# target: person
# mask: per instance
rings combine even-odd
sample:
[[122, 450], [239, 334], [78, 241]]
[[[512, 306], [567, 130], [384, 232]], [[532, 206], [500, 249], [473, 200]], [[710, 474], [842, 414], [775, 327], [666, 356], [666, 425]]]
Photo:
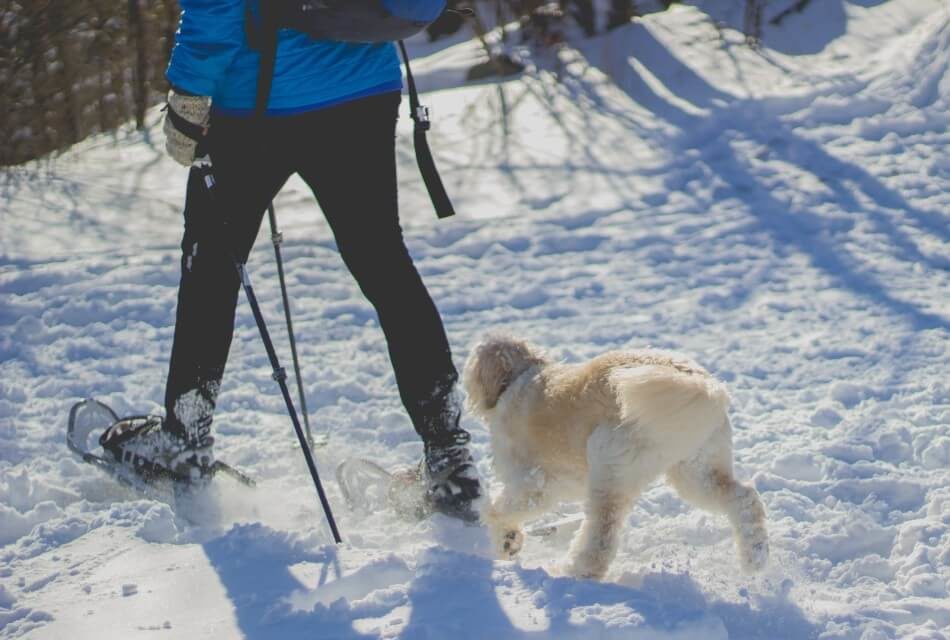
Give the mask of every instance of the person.
[[376, 312], [385, 337], [401, 400], [423, 444], [422, 474], [427, 499], [435, 511], [473, 520], [472, 502], [480, 495], [478, 476], [468, 446], [470, 435], [459, 425], [461, 407], [456, 394], [457, 373], [441, 318], [405, 246], [398, 215], [395, 158], [395, 127], [403, 82], [394, 44], [361, 44], [314, 40], [294, 30], [280, 30], [269, 104], [264, 118], [253, 115], [260, 54], [247, 42], [245, 0], [181, 0], [181, 19], [166, 75], [171, 86], [164, 125], [167, 152], [185, 167], [193, 164], [197, 142], [182, 131], [181, 119], [202, 128], [201, 145], [210, 155], [215, 184], [213, 197], [193, 167], [187, 184], [178, 307], [165, 394], [165, 415], [123, 442], [117, 456], [139, 467], [159, 466], [195, 480], [207, 480], [214, 460], [211, 425], [232, 338], [239, 279], [230, 254], [243, 263], [250, 252], [267, 206], [290, 176], [298, 173], [312, 190], [330, 226], [343, 261]]

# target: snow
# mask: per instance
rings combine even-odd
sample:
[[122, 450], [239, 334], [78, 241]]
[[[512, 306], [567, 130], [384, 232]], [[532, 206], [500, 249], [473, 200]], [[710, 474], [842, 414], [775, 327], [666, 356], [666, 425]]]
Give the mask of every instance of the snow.
[[[662, 483], [645, 494], [630, 517], [617, 559], [603, 584], [566, 578], [559, 571], [577, 522], [569, 518], [551, 537], [529, 537], [518, 562], [494, 561], [484, 532], [438, 517], [419, 524], [346, 510], [332, 471], [346, 457], [363, 456], [393, 468], [416, 461], [421, 449], [400, 405], [374, 313], [341, 265], [329, 231], [301, 181], [292, 180], [276, 200], [312, 423], [331, 440], [315, 454], [345, 541], [334, 547], [249, 313], [243, 303], [215, 424], [218, 455], [259, 479], [253, 492], [223, 480], [207, 495], [174, 507], [133, 495], [72, 456], [64, 445], [65, 417], [72, 402], [94, 395], [123, 415], [159, 409], [173, 326], [185, 175], [162, 153], [158, 111], [150, 112], [151, 129], [92, 138], [66, 152], [0, 176], [0, 638], [556, 638], [933, 640], [950, 636], [950, 314], [949, 7], [939, 0], [825, 0], [767, 30], [760, 53], [742, 43], [740, 3], [708, 0], [657, 14], [568, 50], [533, 54], [527, 74], [501, 82], [463, 83], [464, 70], [482, 55], [476, 42], [416, 43], [415, 73], [436, 118], [431, 142], [460, 216], [437, 223], [415, 169], [408, 118], [399, 121], [400, 197], [408, 244], [444, 318], [459, 366], [480, 334], [496, 328], [523, 335], [569, 361], [623, 346], [672, 348], [695, 359], [728, 384], [733, 398], [737, 475], [754, 483], [768, 509], [772, 560], [760, 576], [740, 574], [727, 522], [686, 506]], [[283, 359], [288, 361], [273, 260], [265, 229], [248, 265]], [[485, 427], [466, 417], [482, 475], [491, 477]]]

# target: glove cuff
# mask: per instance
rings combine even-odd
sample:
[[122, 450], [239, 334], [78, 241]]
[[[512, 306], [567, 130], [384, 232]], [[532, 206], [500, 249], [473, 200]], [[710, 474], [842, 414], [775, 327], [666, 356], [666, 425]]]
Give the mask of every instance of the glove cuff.
[[210, 120], [210, 109], [211, 99], [206, 96], [188, 96], [182, 95], [173, 90], [168, 94], [168, 101], [165, 108], [166, 114], [163, 130], [166, 136], [165, 148], [171, 157], [184, 166], [189, 166], [194, 161], [197, 147], [206, 136]]
[[166, 107], [166, 116], [175, 130], [196, 143], [201, 142], [207, 131], [207, 127], [189, 121], [181, 115], [169, 104]]
[[211, 98], [207, 96], [197, 96], [181, 94], [174, 90], [169, 92], [167, 102], [169, 109], [188, 122], [204, 127], [208, 124], [211, 101]]

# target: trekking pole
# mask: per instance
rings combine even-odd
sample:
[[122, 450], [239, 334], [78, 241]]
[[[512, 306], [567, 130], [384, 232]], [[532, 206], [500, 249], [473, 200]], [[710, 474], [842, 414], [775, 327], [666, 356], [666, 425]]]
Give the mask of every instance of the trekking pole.
[[[317, 468], [303, 431], [286, 382], [286, 371], [281, 367], [252, 286], [246, 265], [238, 261], [231, 250], [226, 250], [236, 270], [252, 311], [273, 370], [272, 376], [279, 386], [317, 492], [333, 537], [336, 543], [342, 542], [329, 502], [319, 477]], [[215, 184], [210, 157], [207, 153], [197, 157], [193, 167], [199, 171], [212, 203], [216, 205], [215, 196]]]
[[292, 321], [288, 295], [286, 285], [281, 251], [280, 247], [283, 241], [283, 234], [278, 230], [275, 209], [272, 201], [268, 206], [268, 213], [271, 232], [271, 238], [273, 245], [276, 259], [284, 312], [289, 339], [299, 398], [308, 443], [311, 449], [315, 448], [315, 443], [310, 426], [306, 402]]

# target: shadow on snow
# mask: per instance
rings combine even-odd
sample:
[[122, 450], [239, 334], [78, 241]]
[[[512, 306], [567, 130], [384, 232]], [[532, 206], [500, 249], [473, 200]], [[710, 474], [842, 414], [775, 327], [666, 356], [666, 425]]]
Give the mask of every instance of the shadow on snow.
[[[289, 534], [258, 525], [237, 525], [227, 533], [205, 544], [203, 548], [234, 606], [237, 623], [248, 640], [271, 638], [377, 638], [383, 631], [358, 632], [353, 623], [379, 621], [391, 613], [404, 628], [386, 630], [403, 638], [484, 638], [503, 639], [626, 638], [634, 630], [657, 634], [695, 634], [707, 638], [732, 637], [801, 640], [816, 637], [818, 631], [796, 605], [782, 596], [757, 609], [748, 604], [710, 601], [690, 576], [660, 573], [648, 574], [637, 587], [553, 577], [541, 569], [528, 569], [509, 563], [496, 564], [488, 558], [437, 547], [422, 552], [413, 570], [393, 556], [365, 565], [350, 575], [342, 576], [335, 546], [328, 545], [312, 550]], [[512, 618], [502, 603], [508, 596], [498, 591], [521, 592], [535, 618], [531, 625]], [[291, 573], [291, 566], [308, 562], [319, 568], [316, 588], [307, 588]], [[629, 623], [615, 626], [584, 615], [587, 611], [595, 613], [614, 607]], [[408, 617], [395, 609], [409, 608]]]
[[[948, 319], [900, 298], [843, 246], [849, 231], [860, 223], [870, 225], [885, 238], [901, 260], [939, 271], [950, 270], [950, 259], [925, 254], [898, 224], [902, 214], [922, 231], [950, 242], [950, 230], [943, 215], [917, 208], [862, 167], [833, 156], [818, 143], [799, 135], [782, 118], [782, 110], [795, 111], [803, 105], [735, 97], [714, 87], [680, 60], [643, 25], [635, 23], [604, 36], [613, 42], [595, 42], [577, 49], [590, 66], [599, 68], [638, 104], [681, 132], [677, 138], [665, 140], [675, 157], [669, 165], [667, 183], [670, 191], [684, 188], [694, 165], [702, 162], [728, 186], [715, 192], [716, 200], [735, 198], [744, 203], [760, 231], [768, 232], [780, 256], [786, 246], [807, 256], [815, 267], [853, 292], [908, 319], [916, 329], [950, 328]], [[828, 218], [780, 197], [755, 174], [752, 158], [738, 154], [734, 146], [743, 144], [759, 146], [769, 158], [786, 163], [812, 175], [833, 193], [833, 203], [848, 215]], [[562, 79], [563, 91], [573, 92], [575, 101], [587, 100], [609, 109], [597, 95], [597, 87], [581, 72]], [[689, 111], [657, 93], [626, 59], [633, 57], [680, 102], [691, 106]], [[646, 136], [652, 135], [628, 115], [616, 114], [627, 119]], [[627, 55], [617, 54], [620, 47]]]

